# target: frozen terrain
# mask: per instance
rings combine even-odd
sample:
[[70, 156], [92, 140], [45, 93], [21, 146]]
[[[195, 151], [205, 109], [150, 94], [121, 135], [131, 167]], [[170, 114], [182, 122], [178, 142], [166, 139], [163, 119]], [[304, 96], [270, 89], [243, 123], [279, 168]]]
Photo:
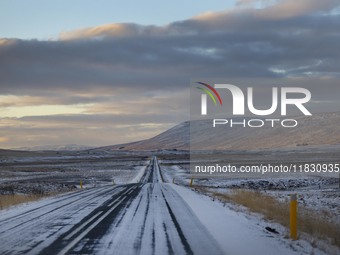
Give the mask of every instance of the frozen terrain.
[[96, 187], [90, 187], [86, 189], [3, 210], [0, 215], [0, 254], [161, 254], [294, 254], [324, 254], [304, 241], [293, 242], [285, 239], [283, 235], [277, 235], [266, 231], [261, 220], [232, 210], [212, 200], [189, 189], [168, 182], [169, 175], [155, 156], [148, 161], [143, 160], [144, 167], [134, 170], [134, 177], [137, 183], [114, 185], [103, 182]]

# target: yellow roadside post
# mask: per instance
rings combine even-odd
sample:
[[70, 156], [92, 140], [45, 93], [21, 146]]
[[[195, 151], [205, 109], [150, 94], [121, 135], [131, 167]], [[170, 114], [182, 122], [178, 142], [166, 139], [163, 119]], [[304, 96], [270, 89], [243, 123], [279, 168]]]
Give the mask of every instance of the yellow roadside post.
[[81, 179], [80, 182], [80, 189], [83, 189], [83, 183]]
[[193, 183], [193, 175], [190, 180], [190, 187], [192, 187]]
[[296, 240], [297, 240], [297, 194], [293, 194], [291, 195], [290, 204], [290, 235], [291, 239]]

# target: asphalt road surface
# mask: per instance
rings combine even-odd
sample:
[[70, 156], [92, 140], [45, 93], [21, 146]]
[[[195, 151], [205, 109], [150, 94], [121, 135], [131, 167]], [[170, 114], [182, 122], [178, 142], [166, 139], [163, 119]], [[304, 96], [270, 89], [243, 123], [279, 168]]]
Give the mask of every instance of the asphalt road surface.
[[0, 213], [0, 254], [42, 254], [46, 255], [57, 254], [145, 254], [223, 254], [218, 245], [179, 194], [169, 184], [163, 183], [160, 166], [155, 156], [151, 161], [139, 183], [115, 186], [107, 186], [79, 191], [54, 198], [41, 201], [32, 206], [22, 207], [10, 213]]

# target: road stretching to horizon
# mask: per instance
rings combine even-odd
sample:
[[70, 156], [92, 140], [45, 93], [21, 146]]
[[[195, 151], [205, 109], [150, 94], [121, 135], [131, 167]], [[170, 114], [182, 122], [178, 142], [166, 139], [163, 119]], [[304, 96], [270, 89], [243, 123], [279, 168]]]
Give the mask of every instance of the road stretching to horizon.
[[35, 203], [36, 207], [27, 206], [11, 213], [0, 215], [0, 254], [4, 255], [11, 254], [61, 254], [171, 254], [222, 254], [219, 246], [179, 194], [168, 184], [163, 182], [160, 167], [156, 157], [152, 157], [139, 183], [88, 189], [66, 194], [52, 199], [48, 199]]

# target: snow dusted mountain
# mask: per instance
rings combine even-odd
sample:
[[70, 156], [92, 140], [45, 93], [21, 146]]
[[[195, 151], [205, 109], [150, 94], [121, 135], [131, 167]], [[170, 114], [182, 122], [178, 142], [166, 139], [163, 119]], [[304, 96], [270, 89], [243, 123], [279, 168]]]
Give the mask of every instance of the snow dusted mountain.
[[189, 150], [189, 122], [183, 122], [168, 130], [152, 138], [140, 141], [130, 143], [104, 147], [99, 149], [125, 150], [153, 150], [166, 149], [170, 149]]
[[76, 151], [85, 150], [93, 148], [93, 147], [81, 145], [73, 144], [69, 144], [67, 145], [53, 145], [41, 146], [25, 147], [15, 148], [12, 150], [29, 151]]
[[[313, 114], [313, 116], [304, 116], [295, 118], [298, 122], [298, 126], [294, 128], [285, 128], [280, 125], [273, 127], [269, 125], [259, 128], [253, 128], [240, 126], [235, 126], [231, 128], [227, 125], [222, 125], [218, 126], [212, 131], [212, 120], [208, 120], [191, 122], [191, 132], [195, 139], [192, 144], [195, 148], [202, 149], [250, 150], [308, 146], [331, 145], [340, 144], [340, 111], [333, 113], [329, 113]], [[155, 150], [174, 149], [185, 150], [189, 149], [190, 131], [190, 122], [184, 122], [152, 138], [136, 142], [105, 147], [100, 149], [123, 150]]]
[[[298, 122], [297, 127], [291, 128], [283, 127], [277, 122], [272, 128], [270, 123], [265, 124], [262, 128], [237, 126], [230, 128], [230, 125], [218, 125], [212, 133], [212, 121], [203, 121], [192, 125], [191, 129], [191, 133], [194, 138], [192, 146], [199, 149], [215, 149], [238, 150], [246, 150], [267, 149], [291, 147], [306, 146], [333, 145], [340, 144], [340, 112], [335, 113], [331, 113], [313, 114], [313, 116], [305, 116], [293, 118]], [[241, 120], [235, 118], [236, 122]]]

